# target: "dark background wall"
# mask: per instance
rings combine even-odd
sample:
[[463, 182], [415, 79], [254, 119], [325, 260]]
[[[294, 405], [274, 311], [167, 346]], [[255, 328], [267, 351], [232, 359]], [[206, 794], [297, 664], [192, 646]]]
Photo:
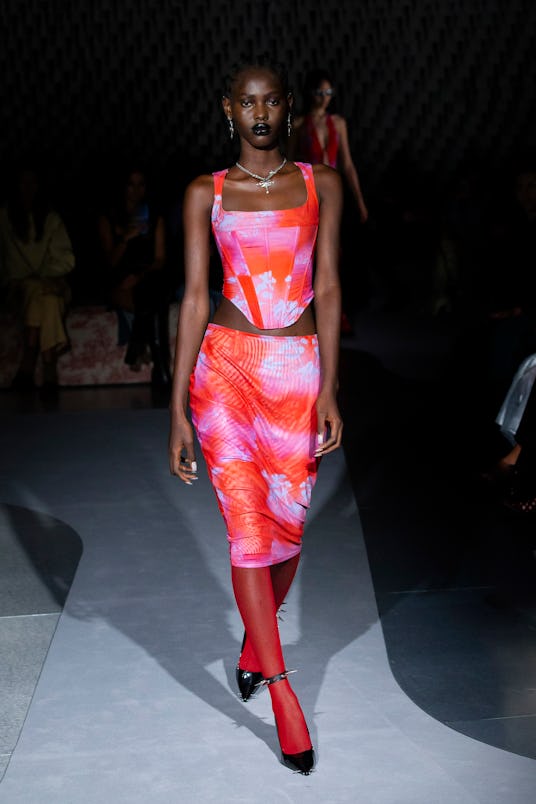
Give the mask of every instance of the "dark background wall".
[[358, 167], [369, 188], [374, 187], [395, 155], [403, 149], [420, 167], [442, 179], [449, 175], [467, 152], [478, 152], [494, 163], [503, 163], [535, 140], [536, 124], [534, 105], [536, 4], [531, 0], [345, 0], [333, 3], [309, 0], [87, 0], [5, 0], [0, 5], [0, 25], [4, 42], [0, 50], [1, 100], [4, 122], [0, 130], [0, 159], [4, 166], [20, 154], [36, 150], [45, 156], [60, 181], [88, 182], [103, 165], [121, 153], [141, 155], [172, 184], [184, 168], [188, 174], [228, 162], [232, 158], [219, 102], [225, 68], [242, 53], [276, 49], [278, 58], [287, 64], [295, 87], [299, 87], [307, 69], [322, 64], [335, 74], [339, 110], [349, 119], [351, 142]]

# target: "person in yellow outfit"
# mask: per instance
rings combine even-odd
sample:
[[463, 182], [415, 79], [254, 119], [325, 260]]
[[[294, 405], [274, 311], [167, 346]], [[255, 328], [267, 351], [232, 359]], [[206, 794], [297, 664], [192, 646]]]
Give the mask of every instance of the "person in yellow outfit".
[[32, 168], [23, 168], [18, 174], [6, 206], [0, 209], [0, 281], [7, 293], [8, 304], [20, 314], [24, 327], [24, 349], [21, 363], [11, 386], [18, 389], [32, 388], [34, 384], [34, 372], [38, 356], [43, 359], [43, 378], [46, 385], [57, 384], [56, 367], [57, 356], [67, 347], [68, 339], [64, 323], [65, 311], [70, 298], [70, 288], [65, 276], [74, 269], [75, 259], [71, 242], [62, 219], [49, 206], [43, 194], [37, 173]]

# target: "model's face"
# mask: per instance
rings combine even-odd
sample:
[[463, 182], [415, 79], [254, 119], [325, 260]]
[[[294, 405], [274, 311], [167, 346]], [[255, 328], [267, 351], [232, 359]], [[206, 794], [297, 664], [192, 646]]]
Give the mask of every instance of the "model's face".
[[143, 173], [136, 171], [131, 173], [128, 179], [126, 187], [126, 200], [128, 204], [135, 205], [141, 203], [145, 195], [146, 187], [145, 177]]
[[277, 143], [281, 127], [285, 121], [292, 101], [290, 96], [286, 96], [279, 78], [270, 71], [259, 68], [251, 68], [239, 74], [233, 85], [230, 98], [224, 98], [223, 105], [226, 116], [233, 119], [235, 127], [241, 138], [258, 148], [268, 148]]
[[325, 112], [329, 106], [333, 97], [334, 93], [333, 87], [329, 81], [323, 80], [315, 90], [313, 90], [313, 110], [320, 112]]

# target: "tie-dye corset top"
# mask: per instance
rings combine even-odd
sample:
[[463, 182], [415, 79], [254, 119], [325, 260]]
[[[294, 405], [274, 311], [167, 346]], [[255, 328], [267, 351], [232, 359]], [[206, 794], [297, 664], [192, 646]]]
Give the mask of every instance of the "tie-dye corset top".
[[283, 328], [295, 323], [313, 298], [312, 278], [314, 249], [318, 227], [319, 209], [312, 168], [309, 164], [296, 162], [305, 180], [307, 199], [303, 205], [294, 208], [269, 211], [225, 211], [222, 206], [222, 190], [227, 170], [214, 173], [215, 196], [212, 212], [212, 228], [222, 261], [224, 274], [223, 295], [235, 305], [255, 327], [262, 329]]

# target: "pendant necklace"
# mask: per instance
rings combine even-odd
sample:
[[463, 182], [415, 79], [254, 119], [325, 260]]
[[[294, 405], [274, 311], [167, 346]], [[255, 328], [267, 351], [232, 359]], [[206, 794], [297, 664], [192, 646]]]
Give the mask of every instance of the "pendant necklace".
[[284, 167], [287, 162], [287, 158], [284, 158], [280, 165], [276, 168], [268, 173], [266, 177], [256, 174], [246, 168], [238, 162], [235, 163], [238, 168], [253, 178], [258, 180], [256, 185], [266, 190], [266, 194], [269, 194], [269, 189], [274, 183], [273, 177]]

